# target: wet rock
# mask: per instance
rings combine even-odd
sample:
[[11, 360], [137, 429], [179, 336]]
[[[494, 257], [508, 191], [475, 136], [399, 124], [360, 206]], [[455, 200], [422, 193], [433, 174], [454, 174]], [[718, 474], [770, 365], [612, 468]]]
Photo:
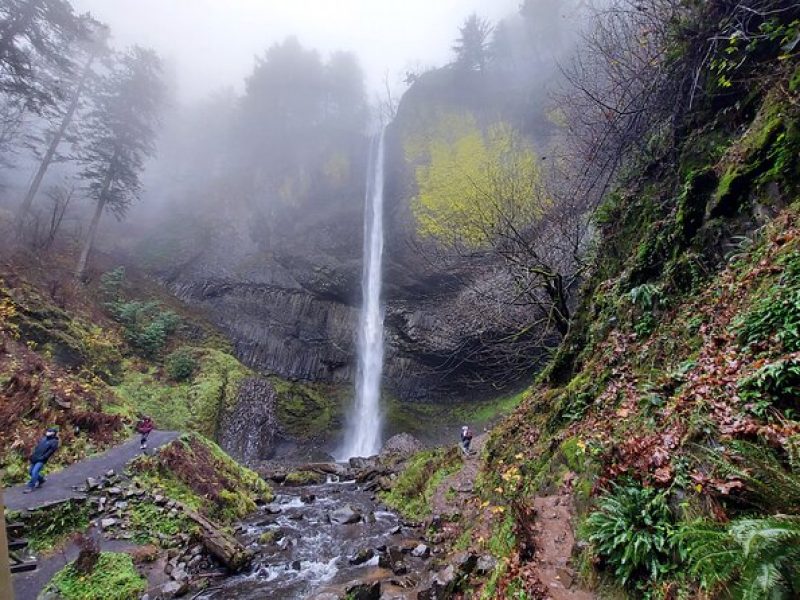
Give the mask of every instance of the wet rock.
[[93, 491], [99, 489], [102, 483], [97, 479], [90, 477], [86, 479], [86, 487], [87, 491]]
[[365, 563], [372, 559], [375, 555], [375, 551], [372, 549], [362, 549], [355, 555], [349, 558], [348, 561], [351, 565], [360, 565]]
[[333, 523], [338, 524], [351, 524], [360, 522], [362, 519], [362, 515], [348, 503], [346, 505], [330, 513], [330, 518]]
[[423, 586], [417, 597], [418, 600], [444, 600], [450, 597], [456, 587], [457, 579], [454, 567], [449, 564], [447, 567], [432, 575]]
[[105, 473], [105, 477], [108, 478], [113, 478], [116, 474], [114, 469], [110, 469]]
[[186, 568], [184, 563], [180, 563], [177, 567], [173, 569], [170, 575], [172, 579], [178, 582], [184, 583], [188, 582], [189, 578], [189, 574], [187, 573]]
[[424, 445], [415, 437], [407, 433], [400, 433], [390, 438], [386, 442], [379, 455], [380, 461], [385, 464], [392, 464], [404, 460], [424, 448]]
[[424, 544], [419, 544], [413, 548], [411, 552], [411, 556], [418, 558], [427, 558], [430, 556], [431, 552], [430, 548]]
[[188, 590], [188, 586], [186, 582], [170, 581], [163, 585], [160, 590], [159, 596], [165, 598], [175, 598], [185, 594]]
[[474, 553], [468, 552], [461, 552], [455, 556], [453, 562], [458, 572], [465, 575], [471, 574], [475, 569], [478, 562], [478, 558]]
[[484, 576], [488, 575], [494, 571], [497, 565], [496, 559], [490, 555], [483, 555], [477, 559], [475, 569], [475, 573], [479, 575]]
[[291, 562], [291, 569], [297, 571], [301, 571], [302, 567], [301, 561], [297, 560], [295, 560]]
[[288, 516], [288, 519], [291, 520], [296, 521], [300, 521], [304, 519], [304, 515], [301, 513], [295, 513], [293, 514]]
[[350, 467], [357, 470], [374, 469], [378, 467], [378, 459], [377, 455], [372, 457], [353, 457], [349, 459], [349, 463]]
[[245, 464], [269, 458], [273, 451], [274, 439], [277, 429], [276, 407], [277, 394], [270, 381], [260, 378], [246, 378], [239, 384], [236, 401], [233, 409], [225, 414], [220, 425], [220, 446], [229, 454]]
[[302, 494], [300, 497], [301, 502], [305, 504], [309, 504], [313, 503], [316, 499], [316, 495], [309, 493], [305, 494]]
[[399, 526], [394, 527], [390, 532], [391, 535], [398, 535], [402, 533], [402, 526], [398, 525]]
[[361, 582], [352, 582], [345, 587], [348, 599], [357, 600], [380, 600], [381, 592], [381, 584], [379, 580], [371, 583]]

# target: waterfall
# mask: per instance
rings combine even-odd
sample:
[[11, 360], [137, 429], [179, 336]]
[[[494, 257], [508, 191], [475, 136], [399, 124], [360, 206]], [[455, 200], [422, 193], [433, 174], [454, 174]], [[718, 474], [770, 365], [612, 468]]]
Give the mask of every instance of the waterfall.
[[384, 351], [383, 309], [381, 303], [383, 242], [384, 160], [385, 129], [372, 144], [368, 168], [364, 217], [364, 262], [362, 276], [362, 308], [359, 321], [358, 344], [358, 361], [355, 404], [348, 422], [348, 426], [340, 458], [345, 459], [356, 456], [366, 457], [379, 453], [381, 443], [381, 426], [380, 393]]

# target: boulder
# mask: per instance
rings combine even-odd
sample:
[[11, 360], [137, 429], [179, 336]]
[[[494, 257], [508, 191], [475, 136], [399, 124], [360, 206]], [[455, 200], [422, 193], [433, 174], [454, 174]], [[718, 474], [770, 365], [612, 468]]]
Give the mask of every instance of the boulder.
[[378, 465], [378, 456], [373, 456], [371, 457], [353, 457], [349, 459], [349, 464], [351, 468], [358, 470], [371, 469], [375, 469]]
[[360, 522], [362, 519], [362, 515], [348, 503], [346, 505], [330, 513], [331, 522], [338, 524], [351, 524]]
[[401, 433], [389, 438], [384, 445], [379, 455], [381, 463], [395, 463], [407, 459], [412, 455], [424, 449], [424, 445], [415, 437], [407, 433]]
[[381, 582], [377, 581], [369, 583], [365, 582], [356, 581], [348, 584], [345, 588], [348, 599], [357, 600], [380, 600], [381, 592]]
[[432, 575], [422, 587], [417, 596], [417, 600], [444, 600], [451, 597], [457, 585], [457, 579], [454, 567], [451, 565], [448, 566]]
[[348, 562], [352, 565], [360, 565], [365, 563], [372, 559], [375, 555], [375, 550], [371, 549], [363, 549], [359, 551], [353, 556], [348, 559]]
[[160, 589], [159, 597], [168, 598], [174, 598], [185, 594], [188, 590], [188, 586], [186, 582], [171, 581], [164, 584]]
[[482, 576], [485, 576], [493, 573], [497, 565], [496, 559], [490, 555], [483, 555], [477, 559], [475, 569], [475, 573]]
[[474, 553], [468, 552], [460, 552], [454, 558], [453, 563], [460, 574], [465, 575], [471, 574], [475, 569], [478, 562], [478, 558]]
[[411, 552], [411, 556], [418, 558], [428, 558], [431, 552], [430, 548], [424, 544], [417, 544]]

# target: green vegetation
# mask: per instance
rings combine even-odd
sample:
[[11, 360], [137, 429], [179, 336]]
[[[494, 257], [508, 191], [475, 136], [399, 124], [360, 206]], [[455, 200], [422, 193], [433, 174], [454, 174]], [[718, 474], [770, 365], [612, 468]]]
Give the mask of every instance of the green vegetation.
[[781, 409], [784, 415], [795, 418], [800, 415], [800, 405], [796, 402], [800, 394], [800, 361], [793, 359], [785, 359], [766, 364], [739, 382], [740, 395], [743, 401], [749, 403], [749, 409], [755, 414], [761, 417], [767, 417], [771, 408]]
[[270, 380], [277, 394], [277, 416], [283, 431], [296, 439], [304, 441], [320, 436], [328, 435], [339, 429], [344, 409], [344, 390], [321, 384], [315, 384], [287, 381], [273, 376]]
[[[536, 156], [521, 134], [505, 123], [497, 123], [483, 132], [470, 114], [440, 114], [431, 129], [406, 142], [406, 154], [409, 162], [417, 165], [416, 178], [420, 194], [411, 205], [421, 233], [451, 243], [459, 243], [477, 247], [492, 241], [499, 223], [510, 215], [516, 226], [526, 225], [539, 219], [551, 201], [544, 192]], [[484, 202], [488, 194], [499, 199], [498, 204]]]
[[196, 525], [180, 513], [175, 516], [165, 513], [149, 502], [135, 502], [130, 505], [127, 514], [134, 541], [139, 544], [156, 544], [160, 542], [158, 535], [173, 536], [181, 532], [191, 533], [196, 529]]
[[160, 429], [193, 430], [211, 438], [215, 437], [222, 415], [235, 406], [240, 381], [253, 373], [232, 356], [219, 350], [204, 348], [184, 349], [198, 364], [194, 376], [178, 383], [161, 377], [157, 366], [138, 365], [134, 360], [128, 360], [123, 363], [124, 376], [120, 384], [112, 388], [119, 399], [118, 403], [110, 408], [132, 419], [139, 413], [149, 414]]
[[63, 543], [74, 533], [84, 531], [89, 525], [89, 508], [86, 503], [75, 500], [71, 500], [43, 510], [39, 510], [28, 513], [24, 516], [29, 546], [32, 551], [49, 551], [55, 549]]
[[101, 552], [93, 570], [87, 575], [79, 573], [75, 568], [73, 562], [65, 567], [55, 575], [45, 589], [45, 593], [49, 591], [54, 591], [66, 600], [136, 600], [145, 592], [147, 581], [138, 573], [130, 555], [119, 553]]
[[319, 484], [324, 482], [326, 478], [322, 474], [311, 471], [291, 471], [285, 477], [284, 484], [288, 486], [302, 486]]
[[674, 568], [674, 538], [675, 524], [664, 492], [631, 484], [614, 485], [611, 492], [597, 502], [598, 510], [590, 514], [586, 521], [587, 538], [593, 545], [596, 552], [602, 557], [617, 580], [623, 585], [628, 584], [637, 576], [644, 576], [651, 581], [658, 581]]
[[414, 520], [421, 520], [431, 512], [430, 500], [443, 479], [456, 472], [462, 468], [463, 464], [458, 448], [450, 447], [422, 451], [414, 455], [408, 462], [405, 468], [393, 483], [390, 491], [382, 494], [381, 499], [389, 506], [397, 510], [405, 517]]
[[240, 465], [221, 450], [217, 445], [197, 434], [185, 434], [181, 438], [162, 448], [154, 456], [141, 456], [132, 463], [131, 470], [144, 489], [163, 490], [166, 495], [226, 525], [256, 510], [256, 500], [270, 501], [273, 497], [272, 491], [259, 475]]
[[165, 368], [170, 379], [175, 382], [182, 382], [190, 379], [197, 370], [199, 365], [191, 348], [184, 346], [169, 354], [165, 360]]
[[683, 526], [679, 536], [683, 552], [688, 561], [692, 574], [699, 579], [702, 588], [714, 594], [739, 600], [754, 600], [766, 598], [777, 600], [787, 600], [798, 597], [800, 593], [800, 573], [797, 567], [800, 562], [800, 517], [777, 515], [772, 517], [757, 519], [740, 519], [726, 525], [705, 521], [690, 523]]

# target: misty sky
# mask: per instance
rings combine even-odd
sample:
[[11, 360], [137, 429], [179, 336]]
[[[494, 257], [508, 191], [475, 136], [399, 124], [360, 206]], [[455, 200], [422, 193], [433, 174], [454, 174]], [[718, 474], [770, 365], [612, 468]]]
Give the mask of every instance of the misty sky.
[[338, 49], [356, 51], [367, 76], [371, 92], [383, 87], [384, 73], [389, 70], [393, 87], [409, 65], [440, 66], [450, 60], [452, 44], [462, 20], [473, 11], [494, 21], [513, 12], [519, 7], [519, 0], [73, 0], [79, 12], [89, 11], [112, 27], [115, 45], [122, 46], [136, 43], [152, 47], [164, 57], [169, 71], [177, 75], [178, 97], [184, 101], [201, 97], [225, 85], [241, 89], [242, 82], [252, 69], [255, 55], [260, 54], [269, 46], [294, 33], [306, 47], [314, 47], [326, 53]]

